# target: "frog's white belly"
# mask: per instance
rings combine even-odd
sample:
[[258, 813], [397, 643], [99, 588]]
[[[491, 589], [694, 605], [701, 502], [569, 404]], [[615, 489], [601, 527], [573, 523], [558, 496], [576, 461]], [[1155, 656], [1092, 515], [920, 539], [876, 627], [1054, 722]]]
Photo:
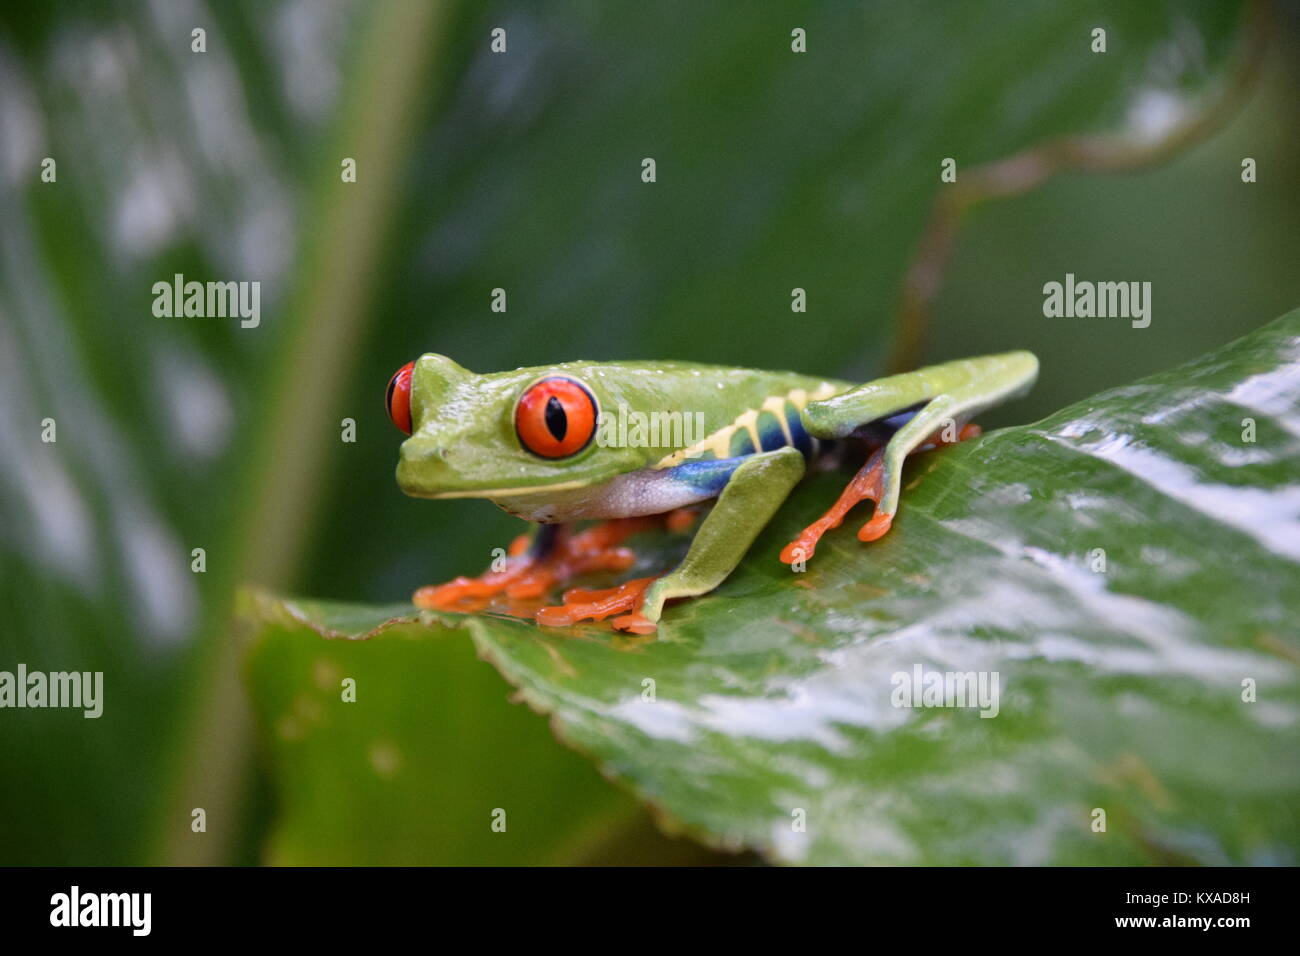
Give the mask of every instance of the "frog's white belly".
[[653, 515], [705, 501], [715, 494], [674, 477], [671, 469], [643, 469], [614, 477], [598, 485], [581, 488], [539, 490], [526, 494], [491, 498], [502, 509], [525, 520], [547, 523]]

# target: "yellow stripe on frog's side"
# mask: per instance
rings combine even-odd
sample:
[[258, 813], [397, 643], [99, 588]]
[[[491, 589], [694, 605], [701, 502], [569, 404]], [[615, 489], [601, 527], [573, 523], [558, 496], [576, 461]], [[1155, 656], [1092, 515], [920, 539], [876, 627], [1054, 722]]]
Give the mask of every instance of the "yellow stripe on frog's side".
[[746, 431], [756, 452], [762, 449], [762, 441], [757, 425], [761, 412], [771, 412], [779, 423], [787, 445], [793, 445], [793, 440], [786, 413], [786, 405], [792, 406], [801, 412], [809, 402], [822, 400], [839, 393], [843, 389], [830, 383], [823, 383], [811, 392], [799, 387], [783, 395], [771, 395], [757, 408], [746, 409], [729, 424], [719, 429], [695, 444], [672, 453], [653, 465], [652, 469], [662, 469], [676, 466], [688, 459], [708, 458], [721, 459], [731, 457], [731, 445], [734, 434], [742, 430]]

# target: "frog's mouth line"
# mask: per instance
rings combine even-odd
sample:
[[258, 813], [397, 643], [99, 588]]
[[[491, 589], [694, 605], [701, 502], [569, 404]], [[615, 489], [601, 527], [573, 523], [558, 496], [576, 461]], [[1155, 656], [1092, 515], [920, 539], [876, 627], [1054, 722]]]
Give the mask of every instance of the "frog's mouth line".
[[482, 489], [442, 492], [419, 496], [431, 499], [482, 498], [515, 497], [578, 489], [589, 486], [590, 482], [582, 480], [517, 488]]

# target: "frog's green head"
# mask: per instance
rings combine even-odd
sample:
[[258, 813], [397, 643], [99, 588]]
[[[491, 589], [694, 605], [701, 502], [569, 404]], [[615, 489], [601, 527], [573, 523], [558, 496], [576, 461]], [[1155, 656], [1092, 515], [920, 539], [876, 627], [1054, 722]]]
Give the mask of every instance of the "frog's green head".
[[645, 463], [636, 449], [604, 447], [597, 440], [598, 417], [608, 389], [604, 375], [584, 375], [585, 367], [579, 363], [482, 375], [468, 371], [445, 356], [429, 353], [399, 370], [389, 383], [386, 401], [391, 419], [410, 436], [401, 446], [397, 480], [405, 494], [430, 498], [476, 497], [497, 498], [592, 486]]

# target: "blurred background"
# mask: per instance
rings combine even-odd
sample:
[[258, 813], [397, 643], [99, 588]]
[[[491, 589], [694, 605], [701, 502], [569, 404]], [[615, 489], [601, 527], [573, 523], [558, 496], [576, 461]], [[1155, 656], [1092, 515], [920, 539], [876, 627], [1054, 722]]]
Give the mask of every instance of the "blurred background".
[[[277, 769], [247, 708], [231, 611], [242, 584], [337, 600], [401, 604], [416, 586], [479, 569], [522, 525], [482, 501], [427, 503], [404, 498], [392, 482], [398, 441], [381, 401], [390, 373], [424, 351], [441, 351], [477, 372], [581, 358], [678, 358], [866, 379], [903, 360], [932, 361], [1020, 347], [1039, 354], [1044, 374], [1030, 398], [986, 416], [986, 427], [1023, 421], [1208, 351], [1300, 305], [1300, 70], [1295, 7], [1227, 3], [819, 4], [375, 3], [335, 0], [81, 3], [10, 0], [0, 8], [0, 580], [3, 586], [0, 667], [105, 672], [105, 712], [0, 710], [0, 863], [276, 862]], [[600, 824], [570, 836], [572, 851], [522, 847], [501, 862], [603, 859], [617, 846], [641, 859], [705, 861], [704, 850], [659, 836], [644, 813], [551, 739], [541, 719], [506, 703], [507, 686], [470, 658], [430, 677], [430, 695], [455, 697], [464, 726], [497, 726], [530, 754], [554, 791], [601, 795]], [[906, 278], [940, 197], [940, 160], [955, 156], [959, 175], [1064, 136], [1117, 136], [1127, 161], [1104, 173], [1063, 169], [1032, 189], [972, 206], [963, 219], [935, 294], [916, 315], [900, 308]], [[1070, 272], [1082, 279], [1151, 281], [1154, 321], [1143, 331], [1116, 320], [1046, 320], [1041, 286]], [[152, 285], [180, 273], [188, 279], [261, 282], [261, 322], [154, 316]], [[474, 862], [474, 847], [420, 846], [408, 857], [396, 842], [388, 856], [341, 848], [330, 861]], [[209, 808], [206, 840], [191, 841], [190, 806]], [[1108, 29], [1105, 55], [1088, 49], [1095, 25]], [[807, 290], [808, 312], [790, 312], [794, 287]], [[1242, 158], [1256, 159], [1258, 182], [1242, 183]], [[191, 572], [191, 549], [205, 549], [206, 572]], [[57, 421], [57, 442], [42, 442], [43, 419]], [[495, 288], [507, 290], [507, 312], [490, 309]], [[656, 182], [642, 182], [643, 158], [656, 159]], [[792, 29], [805, 30], [807, 53], [792, 50]], [[349, 417], [357, 440], [339, 439]]]

